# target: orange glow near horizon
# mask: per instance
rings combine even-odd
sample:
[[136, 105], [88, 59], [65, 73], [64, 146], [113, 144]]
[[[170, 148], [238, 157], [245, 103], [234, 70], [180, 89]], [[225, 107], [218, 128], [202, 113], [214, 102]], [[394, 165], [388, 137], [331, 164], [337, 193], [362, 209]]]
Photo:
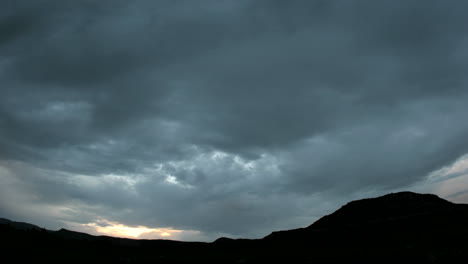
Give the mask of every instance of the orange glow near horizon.
[[140, 238], [143, 234], [146, 237], [151, 237], [155, 239], [160, 238], [170, 238], [173, 234], [183, 232], [180, 230], [176, 230], [169, 228], [150, 228], [143, 226], [132, 227], [130, 226], [126, 226], [122, 224], [105, 220], [102, 220], [97, 223], [89, 223], [82, 226], [93, 228], [98, 234], [110, 236], [116, 237], [129, 238], [135, 239]]

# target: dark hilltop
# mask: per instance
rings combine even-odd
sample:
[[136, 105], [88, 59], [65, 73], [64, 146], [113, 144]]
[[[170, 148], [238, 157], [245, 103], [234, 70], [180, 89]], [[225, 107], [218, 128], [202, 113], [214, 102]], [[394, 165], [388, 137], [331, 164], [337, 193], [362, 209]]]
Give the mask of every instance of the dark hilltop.
[[468, 263], [468, 204], [455, 204], [431, 194], [417, 194], [410, 191], [390, 194], [375, 198], [359, 200], [350, 202], [331, 214], [323, 217], [308, 227], [291, 230], [274, 232], [264, 238], [255, 240], [221, 238], [211, 243], [170, 241], [171, 240], [136, 240], [90, 235], [63, 229], [56, 231], [46, 230], [31, 224], [15, 222], [5, 219], [0, 219], [1, 248], [3, 263], [33, 263], [38, 262], [59, 263], [263, 263], [267, 262], [298, 263]]

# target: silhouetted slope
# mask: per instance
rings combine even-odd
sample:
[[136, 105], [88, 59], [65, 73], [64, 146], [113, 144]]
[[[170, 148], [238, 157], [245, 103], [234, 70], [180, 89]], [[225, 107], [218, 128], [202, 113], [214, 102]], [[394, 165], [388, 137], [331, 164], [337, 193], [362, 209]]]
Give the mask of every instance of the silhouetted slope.
[[[44, 261], [48, 263], [178, 263], [263, 263], [267, 262], [308, 263], [468, 263], [468, 205], [456, 204], [444, 200], [434, 195], [401, 192], [370, 199], [366, 199], [350, 202], [331, 214], [323, 217], [308, 227], [292, 230], [275, 232], [262, 239], [256, 240], [221, 238], [211, 243], [199, 243], [162, 240], [134, 240], [91, 235], [62, 229], [58, 231], [49, 231], [24, 223], [17, 225], [7, 219], [0, 219], [0, 240], [4, 263], [33, 262]], [[28, 252], [19, 254], [14, 252]]]
[[37, 226], [27, 223], [21, 222], [17, 222], [9, 220], [4, 218], [0, 218], [0, 224], [9, 225], [15, 228], [15, 229], [24, 230], [32, 230], [30, 229], [40, 230], [41, 228]]
[[378, 222], [393, 221], [402, 218], [408, 218], [429, 215], [443, 211], [454, 209], [456, 206], [451, 202], [444, 200], [433, 194], [419, 194], [411, 192], [402, 192], [385, 195], [377, 198], [359, 200], [350, 202], [335, 212], [330, 215], [322, 217], [308, 228], [321, 228], [337, 226], [346, 226], [361, 225]]
[[463, 252], [468, 252], [468, 206], [452, 203], [430, 194], [419, 194], [408, 192], [402, 192], [371, 199], [366, 199], [350, 202], [333, 213], [323, 217], [308, 227], [294, 230], [275, 232], [263, 239], [271, 248], [284, 249], [285, 254], [278, 254], [284, 257], [293, 255], [299, 259], [309, 258], [318, 261], [329, 261], [343, 263], [349, 261], [359, 263], [370, 263], [374, 262], [383, 263], [401, 262], [429, 263], [464, 260], [468, 260], [467, 255]]

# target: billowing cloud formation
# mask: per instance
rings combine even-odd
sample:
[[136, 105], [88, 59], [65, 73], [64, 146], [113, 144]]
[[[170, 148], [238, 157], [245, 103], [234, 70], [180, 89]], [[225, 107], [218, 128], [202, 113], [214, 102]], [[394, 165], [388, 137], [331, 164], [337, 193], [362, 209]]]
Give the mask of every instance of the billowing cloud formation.
[[460, 1], [322, 1], [152, 1], [74, 2], [45, 1], [8, 1], [0, 12], [0, 145], [1, 215], [51, 226], [69, 225], [87, 227], [97, 226], [102, 220], [130, 227], [143, 226], [159, 230], [188, 230], [180, 238], [209, 240], [219, 235], [258, 237], [276, 229], [304, 226], [348, 199], [400, 189], [419, 189], [439, 191], [450, 198], [448, 183], [466, 181], [450, 179], [441, 188], [426, 187], [449, 178], [439, 170], [460, 161], [468, 151], [466, 114], [468, 110], [467, 66], [468, 52], [465, 10], [468, 5]]

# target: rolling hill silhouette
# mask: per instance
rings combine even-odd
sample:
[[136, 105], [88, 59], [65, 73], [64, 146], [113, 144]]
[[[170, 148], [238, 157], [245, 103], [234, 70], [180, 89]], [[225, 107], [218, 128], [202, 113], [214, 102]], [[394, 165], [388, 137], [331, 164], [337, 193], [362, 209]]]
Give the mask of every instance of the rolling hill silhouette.
[[310, 263], [468, 263], [468, 205], [452, 203], [430, 194], [420, 194], [409, 192], [399, 192], [375, 198], [352, 201], [331, 214], [323, 217], [308, 227], [291, 230], [274, 232], [264, 238], [255, 240], [221, 238], [211, 243], [170, 241], [166, 240], [135, 240], [91, 235], [67, 230], [51, 231], [39, 228], [37, 226], [0, 219], [1, 246], [4, 263], [42, 261], [57, 263], [61, 262], [74, 263], [88, 262], [95, 263], [263, 263], [267, 262]]

